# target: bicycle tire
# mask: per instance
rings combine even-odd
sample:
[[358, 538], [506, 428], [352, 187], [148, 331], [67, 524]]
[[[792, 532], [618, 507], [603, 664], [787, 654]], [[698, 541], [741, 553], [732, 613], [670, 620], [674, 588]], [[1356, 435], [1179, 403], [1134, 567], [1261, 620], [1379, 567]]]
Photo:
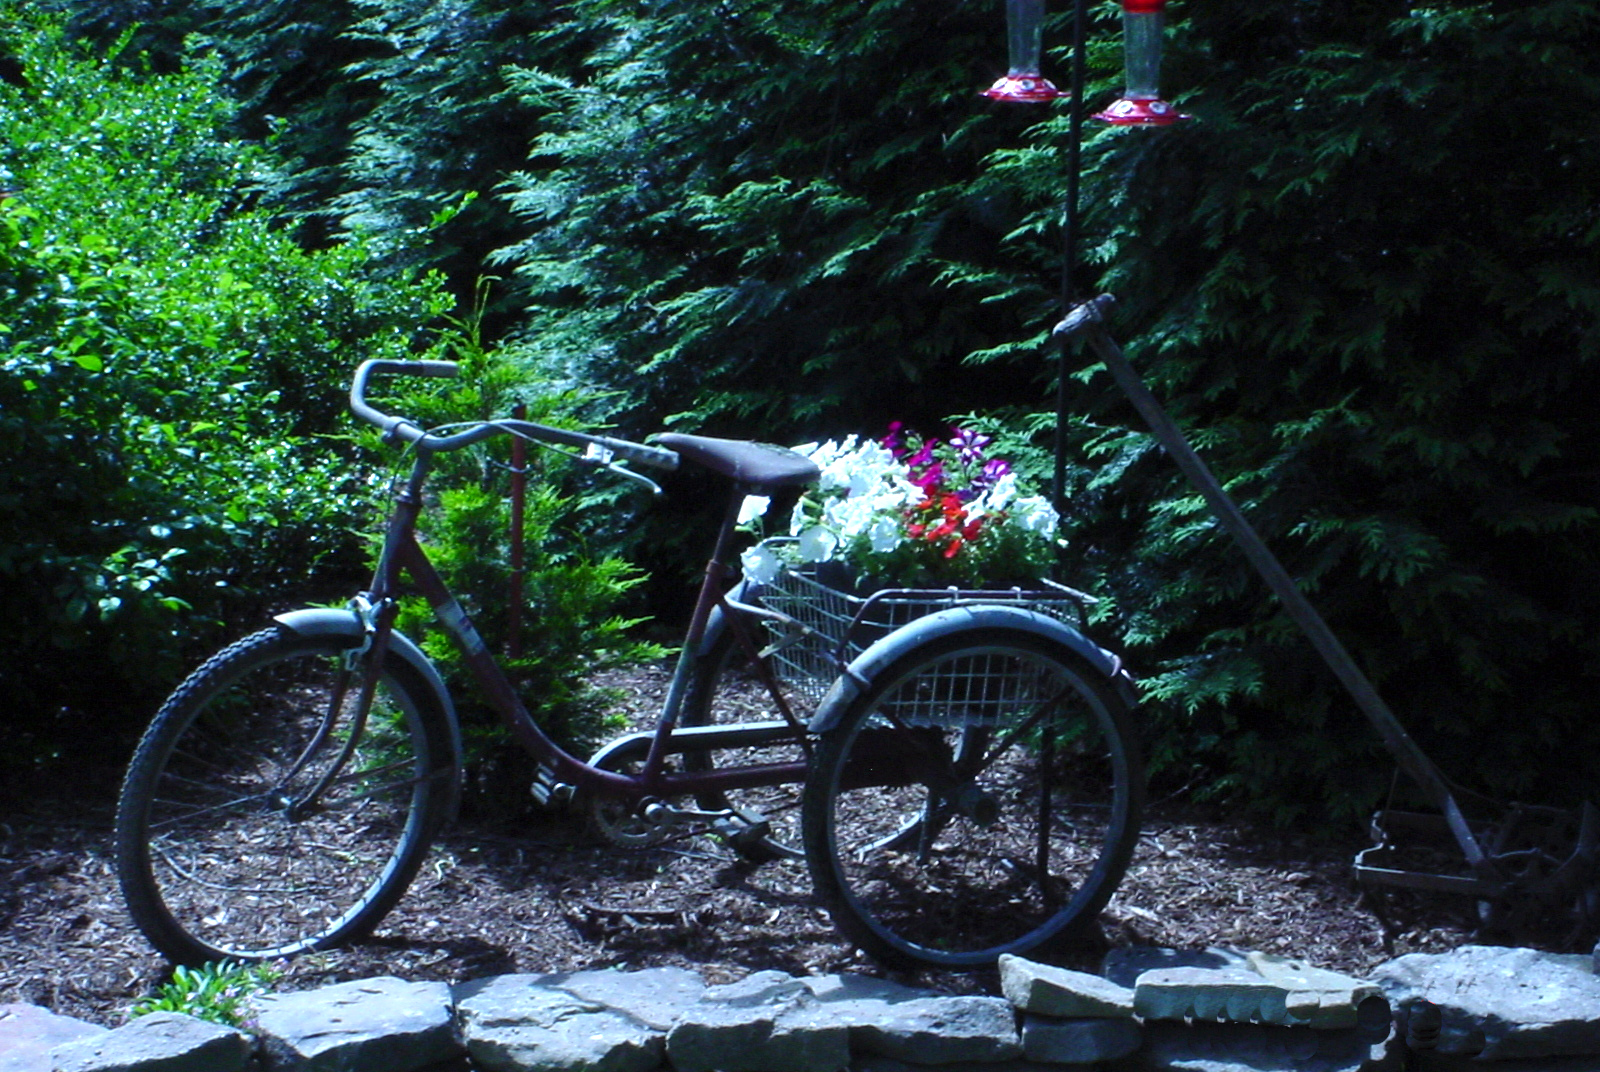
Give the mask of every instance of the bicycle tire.
[[917, 645], [875, 674], [833, 727], [823, 734], [805, 791], [802, 819], [804, 843], [814, 888], [842, 934], [889, 967], [960, 969], [991, 967], [1002, 953], [1027, 954], [1060, 942], [1093, 922], [1121, 880], [1137, 841], [1144, 780], [1127, 707], [1103, 675], [1068, 647], [1034, 633], [1002, 627], [962, 631]]
[[133, 920], [157, 950], [175, 963], [194, 966], [219, 960], [252, 961], [286, 957], [359, 939], [371, 931], [404, 893], [450, 811], [454, 776], [449, 717], [420, 673], [391, 651], [363, 733], [352, 755], [308, 814], [291, 817], [288, 804], [327, 771], [349, 736], [347, 724], [339, 720], [320, 746], [309, 750], [353, 640], [336, 636], [305, 636], [271, 627], [241, 640], [213, 656], [180, 685], [156, 715], [136, 749], [120, 793], [116, 823], [116, 855], [122, 892]]
[[[686, 727], [718, 725], [780, 719], [780, 713], [741, 650], [730, 627], [718, 636], [707, 653], [696, 661], [679, 723]], [[800, 828], [802, 782], [744, 790], [700, 793], [695, 799], [700, 808], [711, 811], [731, 808], [765, 822], [771, 832], [759, 837], [734, 837], [727, 840], [734, 850], [752, 863], [803, 857]], [[800, 744], [796, 740], [758, 748], [718, 752], [688, 752], [682, 757], [685, 770], [704, 771], [715, 768], [719, 758], [728, 766], [789, 761], [805, 758]], [[803, 720], [809, 713], [791, 691], [784, 692], [793, 712]]]

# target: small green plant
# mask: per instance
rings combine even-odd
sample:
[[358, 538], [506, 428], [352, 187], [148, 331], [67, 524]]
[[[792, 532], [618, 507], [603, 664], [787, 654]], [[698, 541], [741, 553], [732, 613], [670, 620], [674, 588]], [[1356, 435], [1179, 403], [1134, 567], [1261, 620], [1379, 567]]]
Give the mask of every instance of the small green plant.
[[133, 1005], [128, 1013], [130, 1019], [161, 1011], [176, 1012], [211, 1022], [235, 1027], [244, 1026], [246, 1020], [245, 1003], [249, 997], [269, 987], [282, 977], [282, 971], [267, 964], [245, 964], [223, 961], [207, 964], [197, 970], [179, 966], [174, 969], [172, 980], [159, 988], [155, 994]]

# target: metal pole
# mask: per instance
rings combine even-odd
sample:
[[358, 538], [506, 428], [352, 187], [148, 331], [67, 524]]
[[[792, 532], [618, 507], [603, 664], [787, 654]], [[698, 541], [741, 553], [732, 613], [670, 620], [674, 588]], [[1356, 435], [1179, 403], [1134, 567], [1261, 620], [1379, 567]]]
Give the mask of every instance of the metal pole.
[[1405, 771], [1418, 782], [1441, 812], [1470, 866], [1493, 870], [1441, 772], [1416, 744], [1318, 612], [1313, 607], [1167, 413], [1163, 409], [1102, 324], [1102, 310], [1113, 302], [1109, 296], [1101, 296], [1076, 308], [1054, 331], [1060, 336], [1082, 333], [1179, 469], [1206, 500], [1215, 515], [1378, 732], [1386, 747]]
[[[1076, 297], [1073, 277], [1077, 258], [1083, 105], [1085, 78], [1086, 0], [1075, 0], [1073, 19], [1073, 58], [1071, 71], [1067, 190], [1063, 216], [1063, 264], [1061, 284], [1061, 299], [1063, 316], [1072, 308]], [[1058, 511], [1064, 509], [1065, 451], [1065, 426], [1069, 364], [1069, 342], [1064, 337], [1059, 342], [1057, 370], [1055, 445], [1051, 500]]]
[[[509, 563], [510, 567], [506, 652], [510, 659], [519, 659], [522, 655], [520, 630], [524, 590], [524, 526], [526, 491], [527, 443], [521, 435], [512, 436], [511, 456], [510, 533]], [[512, 410], [513, 419], [520, 420], [526, 419], [526, 406], [519, 402]]]

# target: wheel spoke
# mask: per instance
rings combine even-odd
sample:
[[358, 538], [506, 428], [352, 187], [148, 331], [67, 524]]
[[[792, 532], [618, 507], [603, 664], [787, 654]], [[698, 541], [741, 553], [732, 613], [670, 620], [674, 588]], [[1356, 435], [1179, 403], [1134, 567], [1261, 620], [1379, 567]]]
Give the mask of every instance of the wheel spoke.
[[[1023, 952], [1054, 938], [1079, 919], [1093, 918], [1119, 880], [1137, 833], [1138, 770], [1121, 702], [1074, 653], [1027, 633], [996, 630], [956, 635], [909, 648], [872, 679], [835, 729], [824, 737], [805, 797], [806, 846], [817, 888], [841, 929], [875, 956], [893, 963], [950, 967], [991, 963], [1000, 952]], [[1058, 817], [1065, 806], [1075, 809], [1072, 822]]]
[[[131, 764], [118, 812], [118, 866], [130, 912], [156, 947], [177, 962], [283, 956], [353, 936], [375, 924], [408, 884], [444, 814], [452, 754], [446, 717], [424, 685], [393, 656], [379, 682], [380, 699], [366, 730], [335, 727], [328, 698], [339, 696], [342, 641], [334, 636], [305, 638], [274, 628], [240, 642], [211, 660], [181, 686], [153, 722]], [[347, 765], [314, 774], [314, 759], [336, 740]], [[317, 807], [294, 809], [290, 799], [316, 783], [323, 785]]]

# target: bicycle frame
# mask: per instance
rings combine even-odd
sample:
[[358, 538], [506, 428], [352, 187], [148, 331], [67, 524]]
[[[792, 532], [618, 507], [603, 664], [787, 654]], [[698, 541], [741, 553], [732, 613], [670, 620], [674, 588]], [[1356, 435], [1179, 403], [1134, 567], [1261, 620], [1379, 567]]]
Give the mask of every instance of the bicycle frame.
[[736, 487], [704, 576], [669, 691], [654, 729], [648, 732], [649, 752], [638, 774], [626, 774], [602, 769], [575, 757], [560, 746], [537, 724], [468, 616], [415, 538], [422, 507], [421, 489], [430, 466], [430, 453], [419, 449], [409, 481], [396, 493], [382, 551], [366, 599], [375, 610], [367, 649], [367, 676], [376, 675], [392, 632], [403, 578], [409, 577], [458, 648], [473, 679], [518, 743], [539, 762], [542, 777], [589, 792], [634, 801], [657, 797], [703, 794], [804, 781], [805, 761], [735, 766], [696, 771], [667, 770], [667, 758], [676, 753], [743, 747], [801, 737], [805, 731], [788, 713], [774, 682], [765, 682], [786, 717], [785, 721], [678, 729], [677, 725], [695, 658], [705, 639], [712, 609], [721, 605], [727, 623], [747, 652], [755, 650], [746, 613], [725, 602], [721, 588], [731, 572], [728, 561], [742, 489]]

